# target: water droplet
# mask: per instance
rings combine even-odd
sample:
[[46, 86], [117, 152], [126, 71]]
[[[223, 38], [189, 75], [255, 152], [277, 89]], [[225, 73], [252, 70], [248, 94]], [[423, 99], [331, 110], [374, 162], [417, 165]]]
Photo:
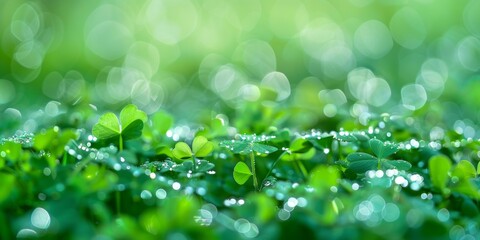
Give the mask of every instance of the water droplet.
[[46, 176], [50, 176], [52, 172], [50, 168], [46, 167], [45, 169], [44, 167], [43, 174]]
[[145, 199], [150, 199], [152, 198], [152, 194], [151, 192], [147, 190], [143, 190], [140, 195], [141, 198], [147, 200]]
[[38, 199], [42, 201], [45, 201], [46, 199], [46, 195], [43, 193], [39, 193], [38, 195]]
[[287, 201], [287, 205], [292, 208], [295, 208], [298, 204], [298, 199], [294, 198], [295, 197], [290, 197]]
[[437, 217], [439, 221], [444, 222], [448, 221], [450, 219], [450, 215], [449, 211], [445, 208], [443, 208], [439, 210], [437, 214]]
[[177, 182], [175, 182], [172, 184], [172, 188], [175, 190], [179, 190], [181, 188], [181, 184]]
[[45, 209], [41, 208], [36, 208], [32, 213], [31, 218], [31, 222], [33, 226], [42, 229], [47, 229], [50, 225], [51, 219], [49, 214]]
[[375, 177], [380, 178], [382, 178], [384, 176], [384, 172], [381, 170], [377, 170], [375, 173]]
[[357, 190], [358, 190], [360, 186], [359, 185], [358, 183], [353, 183], [352, 186], [352, 190], [356, 191]]
[[167, 192], [163, 189], [159, 188], [161, 189], [158, 189], [155, 193], [155, 194], [158, 199], [165, 199], [167, 195]]
[[205, 195], [206, 193], [206, 189], [202, 187], [199, 187], [196, 191], [197, 194], [201, 196]]
[[284, 221], [289, 219], [290, 217], [290, 212], [286, 211], [285, 209], [281, 209], [281, 211], [280, 209], [277, 215], [280, 220]]
[[241, 218], [241, 219], [236, 220], [234, 224], [235, 230], [236, 230], [240, 233], [246, 233], [251, 230], [251, 225], [249, 221], [245, 219]]
[[119, 163], [115, 163], [113, 166], [114, 170], [119, 171], [121, 170], [121, 165]]
[[17, 233], [16, 237], [19, 238], [26, 238], [30, 239], [31, 238], [37, 238], [38, 236], [37, 232], [31, 229], [22, 229]]
[[400, 214], [400, 210], [396, 204], [392, 203], [387, 203], [383, 209], [382, 211], [382, 215], [383, 219], [387, 222], [393, 222], [397, 220], [399, 218]]

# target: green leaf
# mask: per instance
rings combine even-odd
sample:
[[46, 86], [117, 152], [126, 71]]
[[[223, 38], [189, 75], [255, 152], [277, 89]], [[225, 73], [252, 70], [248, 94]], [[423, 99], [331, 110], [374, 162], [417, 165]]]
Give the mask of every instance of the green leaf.
[[141, 120], [143, 123], [147, 121], [147, 117], [146, 113], [138, 109], [137, 106], [133, 105], [134, 104], [130, 104], [126, 106], [125, 106], [120, 113], [120, 121], [122, 128], [123, 131], [132, 123], [137, 120]]
[[241, 141], [235, 141], [237, 142], [233, 143], [231, 150], [235, 153], [250, 153], [252, 151], [252, 147], [250, 143]]
[[[123, 108], [120, 114], [120, 122], [115, 114], [110, 112], [105, 114], [101, 116], [97, 124], [95, 124], [92, 130], [93, 135], [100, 140], [104, 140], [104, 143], [112, 143], [119, 144], [121, 150], [124, 141], [140, 137], [145, 123], [147, 121], [147, 117], [146, 113], [140, 110], [133, 104], [129, 104]], [[120, 142], [116, 142], [120, 139]]]
[[313, 147], [312, 143], [305, 139], [301, 138], [296, 138], [291, 144], [289, 148], [291, 152], [296, 153], [304, 153], [308, 151]]
[[193, 154], [197, 157], [204, 157], [211, 153], [214, 147], [213, 143], [208, 141], [208, 139], [203, 136], [198, 136], [194, 138], [192, 145]]
[[144, 125], [143, 121], [139, 119], [136, 120], [132, 122], [124, 129], [123, 130], [121, 134], [123, 138], [124, 141], [137, 138], [141, 136]]
[[343, 142], [355, 142], [359, 140], [354, 136], [352, 135], [337, 135], [337, 139]]
[[475, 186], [477, 185], [473, 183], [471, 179], [469, 179], [463, 178], [465, 179], [460, 179], [457, 183], [453, 184], [452, 189], [453, 191], [464, 194], [474, 199], [480, 199], [480, 194], [479, 189]]
[[383, 163], [385, 168], [395, 168], [399, 170], [409, 170], [412, 166], [408, 161], [402, 160], [388, 160]]
[[302, 160], [308, 160], [312, 159], [315, 155], [316, 151], [315, 148], [310, 148], [310, 150], [304, 153], [300, 153], [284, 154], [282, 158], [283, 161], [287, 161]]
[[480, 175], [480, 161], [477, 165], [477, 174]]
[[242, 185], [252, 176], [252, 173], [248, 166], [243, 162], [238, 162], [235, 167], [234, 169], [233, 176], [236, 183]]
[[188, 173], [188, 172], [193, 170], [193, 162], [191, 161], [185, 161], [180, 164], [176, 164], [174, 168], [172, 169], [176, 172], [184, 173]]
[[363, 173], [369, 170], [377, 169], [378, 165], [378, 159], [371, 155], [366, 153], [352, 153], [347, 156], [347, 160], [350, 162], [348, 168], [357, 173]]
[[195, 172], [205, 172], [210, 170], [214, 168], [215, 166], [214, 164], [209, 162], [206, 160], [197, 160], [197, 169], [195, 169]]
[[318, 139], [317, 137], [313, 138], [309, 138], [309, 140], [315, 148], [320, 149], [322, 150], [327, 148], [331, 148], [333, 141], [333, 135], [326, 135], [328, 136], [323, 136]]
[[261, 154], [268, 154], [274, 152], [278, 150], [276, 147], [271, 146], [258, 143], [254, 143], [252, 149], [254, 151]]
[[391, 155], [397, 151], [399, 149], [398, 148], [395, 144], [379, 141], [381, 140], [375, 139], [371, 139], [369, 142], [371, 148], [374, 154], [379, 158], [385, 158]]
[[158, 111], [160, 112], [156, 112], [151, 118], [152, 122], [152, 127], [156, 130], [161, 134], [166, 134], [166, 133], [172, 126], [174, 121], [173, 117], [169, 114], [163, 111]]
[[317, 190], [324, 191], [330, 191], [331, 186], [337, 186], [340, 179], [340, 175], [339, 171], [336, 167], [323, 165], [317, 167], [313, 169], [310, 175], [309, 185], [313, 187]]
[[95, 124], [92, 130], [93, 135], [99, 139], [108, 139], [116, 137], [120, 135], [121, 131], [119, 123], [117, 118], [114, 113], [109, 112], [101, 116], [97, 124]]
[[22, 154], [22, 145], [19, 143], [11, 142], [7, 142], [2, 145], [0, 145], [0, 159], [7, 160], [8, 160], [14, 163], [17, 162]]
[[2, 186], [0, 189], [0, 205], [6, 200], [8, 199], [14, 189], [15, 185], [15, 176], [10, 174], [0, 173], [0, 181], [2, 185]]
[[46, 150], [47, 148], [51, 143], [57, 136], [58, 134], [52, 129], [50, 129], [46, 131], [41, 133], [36, 134], [34, 138], [34, 142], [33, 146], [37, 151], [42, 150]]
[[437, 155], [432, 157], [431, 157], [429, 161], [429, 168], [430, 176], [433, 186], [443, 191], [446, 187], [447, 182], [449, 178], [448, 174], [452, 166], [451, 162], [449, 158], [443, 155]]
[[369, 136], [365, 134], [357, 133], [353, 133], [350, 135], [352, 135], [356, 138], [357, 138], [358, 141], [365, 142], [370, 140]]
[[461, 160], [454, 168], [452, 172], [452, 176], [455, 176], [461, 179], [464, 178], [475, 178], [477, 174], [474, 165], [469, 161], [465, 160]]
[[190, 148], [186, 143], [182, 142], [177, 142], [172, 152], [172, 153], [175, 158], [182, 159], [187, 159], [191, 157], [192, 157], [193, 154], [191, 149]]

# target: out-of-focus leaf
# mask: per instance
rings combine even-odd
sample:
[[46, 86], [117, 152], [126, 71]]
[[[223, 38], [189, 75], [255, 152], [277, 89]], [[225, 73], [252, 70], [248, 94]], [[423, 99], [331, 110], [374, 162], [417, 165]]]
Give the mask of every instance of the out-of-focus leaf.
[[235, 167], [234, 169], [233, 176], [236, 183], [242, 185], [252, 176], [252, 173], [249, 167], [243, 162], [238, 162]]
[[438, 155], [431, 157], [429, 160], [429, 166], [430, 178], [434, 187], [435, 187], [443, 191], [446, 187], [447, 182], [449, 178], [448, 174], [452, 166], [451, 162], [449, 158], [443, 155]]

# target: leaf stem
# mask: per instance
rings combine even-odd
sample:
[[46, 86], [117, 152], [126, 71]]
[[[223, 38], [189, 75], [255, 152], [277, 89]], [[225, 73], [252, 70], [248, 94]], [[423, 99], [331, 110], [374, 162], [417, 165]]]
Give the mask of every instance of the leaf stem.
[[68, 152], [64, 151], [62, 162], [62, 165], [65, 166], [66, 166], [67, 162], [67, 153]]
[[196, 171], [196, 167], [197, 169], [196, 165], [196, 161], [195, 156], [196, 155], [192, 154], [193, 167], [192, 172], [192, 176]]
[[123, 151], [123, 139], [121, 133], [119, 136], [119, 151]]
[[298, 167], [300, 170], [303, 176], [304, 180], [307, 179], [308, 175], [308, 171], [306, 169], [304, 165], [301, 161], [302, 160], [295, 160], [296, 164], [297, 162]]
[[253, 183], [255, 190], [259, 190], [258, 186], [258, 182], [256, 174], [255, 163], [255, 158], [253, 149], [250, 153], [251, 167], [252, 175], [253, 179]]

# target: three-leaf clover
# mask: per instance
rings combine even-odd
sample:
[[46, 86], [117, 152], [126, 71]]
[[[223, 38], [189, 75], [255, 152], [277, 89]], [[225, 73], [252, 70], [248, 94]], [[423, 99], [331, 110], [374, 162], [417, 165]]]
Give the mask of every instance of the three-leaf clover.
[[[205, 171], [209, 170], [213, 168], [213, 164], [206, 162], [202, 162], [200, 161], [197, 163], [196, 157], [201, 157], [199, 158], [205, 157], [210, 154], [213, 150], [214, 146], [212, 142], [208, 141], [208, 139], [203, 136], [198, 136], [193, 139], [192, 145], [192, 149], [188, 144], [184, 142], [177, 142], [172, 152], [173, 156], [178, 159], [183, 160], [191, 158], [193, 165], [193, 171], [200, 170]], [[200, 169], [198, 165], [205, 166]]]
[[383, 142], [377, 139], [370, 139], [369, 142], [370, 147], [375, 156], [365, 153], [360, 152], [352, 153], [347, 156], [347, 159], [349, 162], [348, 168], [353, 171], [357, 173], [362, 173], [369, 170], [376, 169], [388, 169], [395, 168], [399, 170], [409, 170], [412, 166], [409, 162], [402, 160], [391, 160], [385, 159], [395, 153], [398, 149], [397, 145], [389, 142]]
[[93, 135], [99, 140], [103, 140], [108, 143], [118, 143], [119, 150], [122, 151], [123, 149], [123, 142], [129, 140], [137, 138], [141, 136], [144, 124], [147, 120], [147, 117], [146, 113], [140, 110], [133, 104], [128, 104], [130, 105], [125, 106], [120, 113], [120, 120], [113, 112], [109, 112], [101, 116], [98, 122], [94, 126], [92, 130]]
[[262, 142], [268, 141], [276, 137], [261, 135], [263, 136], [249, 135], [244, 135], [235, 140], [226, 140], [221, 142], [220, 145], [229, 149], [233, 152], [237, 154], [246, 155], [250, 155], [251, 165], [248, 169], [248, 165], [243, 162], [238, 162], [234, 168], [234, 179], [238, 184], [242, 185], [248, 180], [250, 176], [253, 176], [253, 183], [254, 187], [258, 190], [258, 182], [256, 174], [255, 163], [255, 153], [260, 154], [269, 154], [279, 150], [275, 147], [261, 143]]

